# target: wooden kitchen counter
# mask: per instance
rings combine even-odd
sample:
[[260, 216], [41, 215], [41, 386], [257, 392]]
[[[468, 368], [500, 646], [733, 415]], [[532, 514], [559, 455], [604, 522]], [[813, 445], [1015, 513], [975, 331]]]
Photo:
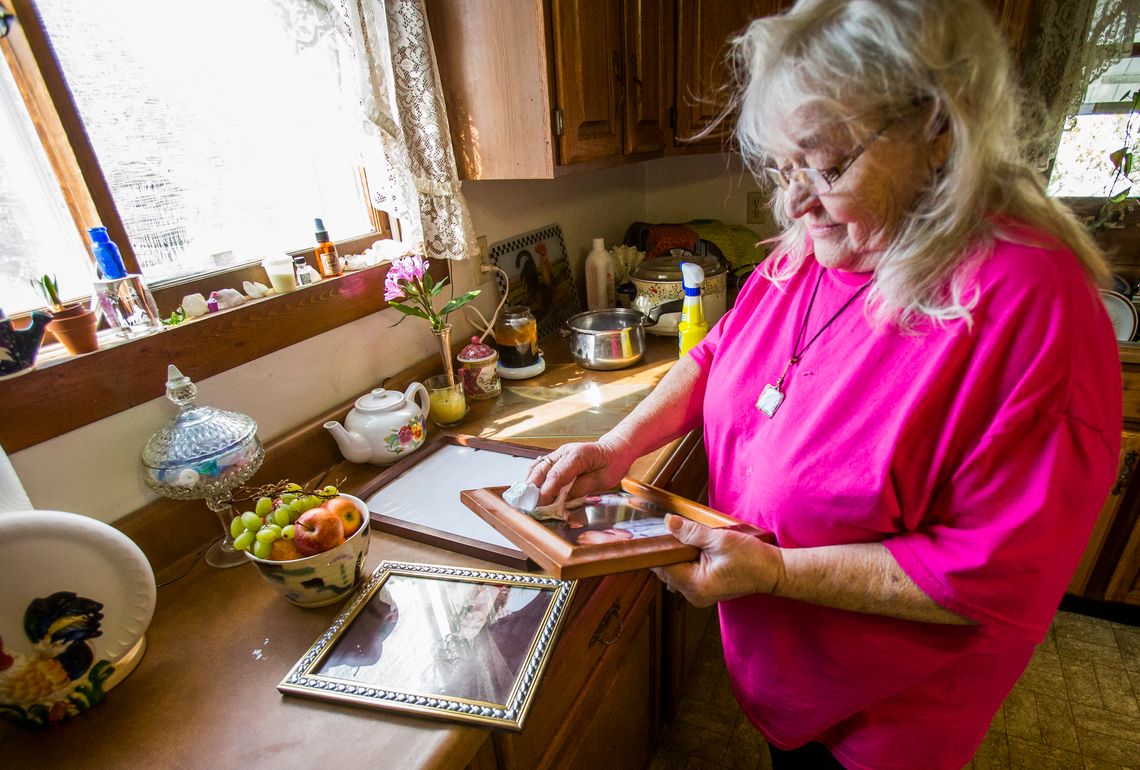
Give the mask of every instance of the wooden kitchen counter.
[[[622, 644], [637, 645], [634, 660], [660, 655], [658, 585], [646, 572], [582, 582], [524, 732], [489, 741], [487, 729], [320, 701], [282, 696], [275, 687], [345, 605], [306, 610], [291, 605], [266, 583], [251, 564], [221, 571], [198, 561], [179, 579], [160, 572], [157, 607], [147, 635], [147, 650], [138, 668], [91, 711], [37, 734], [0, 721], [1, 766], [19, 768], [89, 767], [93, 768], [320, 767], [461, 768], [467, 766], [525, 766], [532, 748], [522, 740], [547, 728], [556, 735], [569, 710], [597, 708], [605, 695], [598, 678], [618, 681], [619, 645], [598, 645], [596, 662], [568, 686], [578, 705], [550, 706], [569, 696], [551, 678], [579, 676], [577, 660], [557, 661], [569, 638], [595, 633], [611, 603], [627, 616], [641, 619]], [[454, 431], [546, 447], [598, 437], [646, 395], [676, 359], [674, 338], [651, 338], [645, 362], [619, 372], [588, 372], [568, 362], [564, 340], [546, 342], [547, 372], [529, 381], [505, 382], [504, 394], [496, 401], [475, 403], [467, 419]], [[368, 570], [385, 559], [490, 568], [496, 565], [377, 532], [372, 529]], [[633, 474], [652, 481], [679, 462], [676, 444], [639, 461]], [[338, 470], [360, 472], [347, 464]]]

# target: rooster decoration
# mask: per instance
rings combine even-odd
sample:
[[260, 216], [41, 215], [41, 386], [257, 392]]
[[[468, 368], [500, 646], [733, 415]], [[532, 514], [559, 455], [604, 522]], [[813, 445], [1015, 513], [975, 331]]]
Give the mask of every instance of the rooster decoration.
[[71, 592], [57, 592], [45, 598], [37, 598], [28, 604], [24, 617], [24, 632], [34, 645], [32, 654], [26, 655], [8, 653], [0, 638], [0, 715], [29, 727], [44, 727], [72, 716], [99, 702], [103, 696], [103, 683], [114, 669], [106, 659], [94, 664], [94, 651], [87, 641], [101, 635], [102, 604]]

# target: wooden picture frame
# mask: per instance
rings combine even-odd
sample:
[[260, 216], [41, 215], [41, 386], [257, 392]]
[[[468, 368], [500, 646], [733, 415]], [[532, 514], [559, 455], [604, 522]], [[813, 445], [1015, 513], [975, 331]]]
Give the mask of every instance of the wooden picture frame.
[[[507, 537], [551, 575], [560, 579], [576, 579], [692, 561], [699, 552], [697, 548], [682, 544], [670, 534], [638, 535], [610, 542], [584, 542], [569, 533], [567, 523], [560, 521], [540, 521], [506, 503], [501, 497], [507, 486], [462, 491], [462, 501]], [[771, 535], [708, 507], [626, 477], [621, 484], [623, 491], [661, 511], [662, 530], [664, 513], [673, 513], [714, 528], [729, 528], [771, 541]]]
[[[472, 450], [498, 453], [531, 461], [545, 454], [548, 450], [512, 443], [459, 434], [437, 434], [415, 451], [380, 472], [362, 485], [356, 495], [369, 503], [371, 524], [380, 531], [448, 550], [482, 559], [516, 570], [530, 570], [536, 566], [524, 552], [503, 542], [497, 543], [481, 539], [466, 531], [453, 531], [383, 512], [381, 503], [374, 501], [377, 494], [420, 466], [427, 460], [448, 447], [464, 447]], [[456, 485], [454, 504], [460, 511], [465, 511], [459, 496], [463, 485]], [[474, 519], [481, 527], [483, 520]]]
[[538, 575], [386, 561], [382, 562], [351, 602], [278, 684], [279, 692], [520, 731], [567, 611], [577, 583]]

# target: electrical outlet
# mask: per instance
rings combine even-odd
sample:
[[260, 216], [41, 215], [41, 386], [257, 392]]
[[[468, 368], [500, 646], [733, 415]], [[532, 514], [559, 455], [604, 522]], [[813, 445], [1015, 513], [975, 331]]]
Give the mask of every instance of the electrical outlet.
[[759, 224], [767, 222], [769, 218], [764, 192], [748, 192], [747, 197], [746, 223], [751, 224]]
[[478, 249], [477, 253], [472, 255], [469, 260], [471, 264], [473, 279], [473, 285], [478, 286], [492, 279], [493, 274], [490, 269], [492, 265], [489, 254], [487, 235], [481, 235], [476, 238]]

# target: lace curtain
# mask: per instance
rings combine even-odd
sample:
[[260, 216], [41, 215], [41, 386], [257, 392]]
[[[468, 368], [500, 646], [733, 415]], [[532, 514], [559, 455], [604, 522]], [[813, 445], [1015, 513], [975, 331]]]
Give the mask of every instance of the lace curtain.
[[1037, 129], [1031, 139], [1031, 150], [1039, 167], [1045, 169], [1053, 157], [1066, 120], [1077, 113], [1089, 85], [1122, 57], [1129, 55], [1140, 14], [1140, 0], [1037, 0], [1038, 29], [1033, 43], [1024, 53], [1021, 65], [1023, 84], [1027, 93], [1029, 124]]
[[423, 0], [274, 0], [296, 33], [297, 44], [303, 46], [323, 35], [334, 35], [344, 55], [344, 86], [357, 88], [367, 131], [376, 139], [361, 149], [374, 207], [393, 213], [401, 222], [403, 239], [429, 258], [464, 259], [476, 250], [469, 214], [461, 193], [430, 33]]

